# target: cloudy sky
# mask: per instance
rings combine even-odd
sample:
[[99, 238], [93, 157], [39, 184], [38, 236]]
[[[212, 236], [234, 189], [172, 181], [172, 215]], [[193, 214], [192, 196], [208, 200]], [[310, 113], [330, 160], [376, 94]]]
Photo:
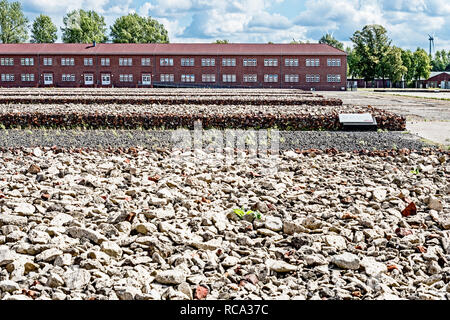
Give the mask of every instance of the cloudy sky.
[[217, 39], [227, 39], [231, 42], [264, 42], [287, 43], [293, 39], [305, 41], [317, 42], [324, 33], [328, 32], [347, 45], [351, 45], [349, 38], [355, 30], [361, 29], [364, 25], [377, 23], [385, 26], [395, 45], [405, 48], [414, 49], [418, 47], [428, 48], [428, 34], [435, 35], [436, 49], [450, 50], [450, 0], [271, 0], [114, 0], [20, 0], [26, 15], [32, 20], [40, 13], [48, 14], [57, 26], [61, 26], [63, 17], [70, 10], [82, 8], [86, 10], [93, 9], [104, 16], [108, 25], [112, 24], [117, 17], [133, 12], [154, 17], [165, 25], [169, 32], [170, 42], [212, 42]]

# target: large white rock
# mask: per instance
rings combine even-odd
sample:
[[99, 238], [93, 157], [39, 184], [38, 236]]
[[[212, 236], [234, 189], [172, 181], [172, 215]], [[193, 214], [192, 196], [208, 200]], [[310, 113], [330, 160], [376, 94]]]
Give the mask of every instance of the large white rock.
[[371, 257], [365, 257], [361, 260], [360, 264], [365, 270], [366, 274], [370, 276], [376, 276], [380, 274], [380, 273], [384, 273], [387, 272], [387, 266], [383, 263], [376, 261], [375, 258]]
[[155, 278], [156, 281], [163, 284], [179, 284], [186, 281], [186, 275], [184, 271], [182, 270], [177, 269], [173, 269], [171, 270], [167, 270], [158, 272]]
[[112, 241], [103, 241], [101, 245], [101, 250], [112, 257], [116, 258], [120, 258], [122, 255], [122, 250], [118, 244]]
[[281, 219], [280, 218], [271, 216], [267, 216], [265, 222], [265, 227], [270, 230], [277, 232], [282, 230], [283, 228], [283, 223]]
[[295, 271], [297, 270], [297, 266], [292, 265], [286, 262], [279, 260], [268, 259], [266, 262], [266, 266], [272, 270], [272, 271], [281, 272], [290, 272]]
[[15, 207], [14, 212], [15, 212], [26, 216], [31, 215], [36, 211], [36, 207], [35, 209], [34, 205], [27, 203], [20, 203]]
[[67, 288], [72, 289], [81, 289], [86, 286], [89, 282], [91, 278], [89, 271], [76, 267], [72, 267], [72, 268], [65, 272], [62, 278], [63, 278]]
[[57, 257], [63, 254], [64, 253], [60, 250], [56, 248], [51, 248], [42, 252], [36, 256], [36, 261], [39, 261], [50, 262], [56, 259], [56, 257]]
[[0, 226], [5, 225], [25, 226], [27, 225], [28, 219], [25, 217], [18, 216], [14, 215], [5, 214], [1, 213], [0, 216]]
[[50, 225], [55, 226], [62, 226], [67, 223], [71, 222], [73, 219], [74, 218], [70, 215], [63, 213], [59, 213], [54, 217], [50, 223]]
[[4, 281], [0, 281], [0, 291], [7, 292], [11, 293], [20, 289], [19, 285], [14, 281], [8, 280], [2, 280]]
[[337, 235], [328, 235], [326, 236], [325, 237], [325, 242], [327, 245], [339, 250], [343, 250], [347, 248], [347, 246], [345, 238], [341, 236]]
[[360, 260], [358, 256], [347, 252], [342, 254], [333, 256], [331, 260], [332, 264], [333, 263], [340, 268], [345, 269], [355, 269], [353, 270], [359, 269], [360, 265]]
[[12, 262], [13, 262], [16, 257], [16, 256], [15, 252], [10, 250], [8, 246], [0, 246], [0, 266], [6, 265]]
[[86, 238], [97, 244], [101, 244], [103, 241], [107, 240], [105, 236], [104, 236], [98, 232], [87, 228], [77, 227], [72, 227], [68, 229], [68, 232], [72, 237], [77, 238]]
[[372, 196], [375, 201], [381, 202], [385, 200], [386, 199], [387, 191], [385, 189], [377, 188], [372, 191]]

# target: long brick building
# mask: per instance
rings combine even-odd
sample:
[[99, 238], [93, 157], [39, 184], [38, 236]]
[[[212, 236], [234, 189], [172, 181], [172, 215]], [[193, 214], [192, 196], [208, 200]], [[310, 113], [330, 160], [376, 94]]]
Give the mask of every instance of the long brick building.
[[111, 43], [89, 44], [37, 44], [0, 44], [0, 87], [134, 87], [175, 86], [281, 88], [298, 88], [308, 90], [344, 90], [346, 85], [346, 72], [347, 68], [346, 53], [325, 44], [140, 44], [115, 44]]

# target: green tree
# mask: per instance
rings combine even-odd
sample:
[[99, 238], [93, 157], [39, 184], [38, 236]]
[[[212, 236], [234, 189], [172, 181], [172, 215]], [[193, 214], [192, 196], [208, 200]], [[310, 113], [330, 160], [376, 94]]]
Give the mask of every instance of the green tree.
[[116, 43], [169, 43], [168, 31], [165, 29], [164, 25], [160, 23], [156, 20], [150, 17], [145, 17], [139, 16], [136, 12], [119, 18], [115, 20], [114, 25], [110, 27], [111, 33], [110, 31], [111, 40]]
[[351, 77], [352, 79], [357, 78], [360, 76], [360, 72], [358, 68], [360, 58], [352, 48], [348, 47], [347, 47], [345, 51], [347, 52], [347, 73], [348, 77]]
[[0, 0], [0, 39], [2, 43], [18, 43], [25, 42], [28, 38], [28, 19], [24, 16], [20, 2], [14, 2], [10, 3], [6, 0]]
[[106, 25], [103, 17], [94, 11], [86, 11], [79, 9], [68, 13], [63, 19], [64, 28], [61, 28], [63, 42], [68, 43], [80, 43], [103, 42], [107, 42], [106, 29]]
[[431, 68], [432, 68], [431, 64], [431, 60], [429, 56], [425, 50], [420, 48], [416, 48], [418, 49], [413, 53], [414, 69], [414, 80], [428, 79], [430, 75]]
[[413, 80], [415, 71], [414, 61], [414, 57], [412, 52], [409, 50], [402, 50], [402, 54], [401, 56], [403, 65], [407, 68], [406, 72], [404, 75], [404, 79], [407, 84], [408, 84]]
[[432, 67], [432, 71], [444, 71], [446, 68], [450, 63], [450, 50], [448, 54], [444, 49], [440, 51], [436, 51], [435, 56], [431, 61]]
[[384, 68], [384, 72], [390, 80], [390, 87], [394, 83], [402, 80], [403, 76], [406, 74], [408, 69], [403, 65], [402, 56], [402, 50], [399, 48], [394, 46], [390, 48], [390, 49], [382, 59], [382, 64]]
[[229, 42], [229, 41], [225, 39], [223, 40], [217, 39], [219, 40], [217, 40], [213, 43], [220, 44], [228, 44]]
[[354, 48], [355, 52], [359, 58], [358, 67], [361, 76], [367, 81], [371, 81], [378, 77], [384, 77], [385, 69], [382, 64], [382, 60], [384, 56], [388, 51], [390, 47], [391, 41], [388, 37], [386, 29], [380, 25], [367, 25], [360, 31], [356, 31], [350, 39], [354, 42], [355, 46]]
[[53, 23], [50, 17], [42, 14], [37, 17], [33, 23], [32, 30], [31, 43], [54, 43], [57, 38], [57, 27]]
[[344, 46], [343, 43], [334, 38], [332, 35], [327, 33], [319, 40], [319, 43], [326, 44], [327, 44], [335, 48], [340, 50], [344, 50]]

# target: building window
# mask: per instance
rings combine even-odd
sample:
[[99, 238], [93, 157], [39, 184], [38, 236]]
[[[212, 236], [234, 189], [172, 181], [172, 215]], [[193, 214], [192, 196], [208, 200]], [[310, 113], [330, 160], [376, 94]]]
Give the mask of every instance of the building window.
[[84, 58], [84, 65], [87, 66], [92, 66], [93, 64], [93, 58]]
[[21, 65], [29, 66], [33, 66], [34, 64], [34, 58], [21, 58]]
[[30, 82], [34, 81], [34, 74], [21, 74], [21, 80], [24, 82]]
[[243, 82], [257, 82], [257, 75], [255, 74], [244, 74], [243, 77]]
[[151, 74], [142, 74], [142, 84], [146, 85], [150, 85], [151, 83]]
[[278, 59], [264, 59], [264, 66], [278, 66]]
[[222, 66], [236, 66], [236, 59], [234, 58], [223, 58], [222, 61]]
[[61, 58], [61, 65], [64, 66], [73, 66], [75, 65], [74, 60], [74, 58]]
[[163, 82], [174, 82], [174, 75], [172, 74], [161, 74], [160, 77], [160, 81]]
[[285, 75], [285, 82], [299, 82], [299, 78], [298, 74], [289, 74]]
[[312, 67], [317, 66], [315, 67], [320, 66], [320, 60], [316, 58], [314, 59], [306, 59], [306, 65], [307, 67], [310, 66]]
[[173, 66], [173, 58], [161, 58], [160, 61], [160, 66]]
[[248, 59], [243, 59], [243, 66], [256, 66], [257, 64], [257, 59], [255, 58], [246, 58]]
[[308, 74], [310, 75], [306, 75], [306, 82], [320, 82], [320, 75], [316, 74], [317, 75], [312, 75]]
[[1, 81], [4, 82], [8, 82], [15, 81], [15, 77], [14, 74], [1, 74]]
[[298, 66], [298, 59], [285, 59], [285, 66], [294, 67]]
[[151, 59], [149, 58], [141, 58], [141, 65], [144, 66], [150, 66], [151, 64]]
[[337, 59], [329, 58], [327, 60], [327, 66], [339, 66], [337, 67], [341, 66], [341, 59]]
[[236, 75], [234, 74], [224, 74], [223, 77], [223, 82], [236, 82]]
[[215, 82], [215, 74], [202, 74], [202, 82]]
[[182, 74], [181, 77], [181, 82], [195, 82], [195, 75], [191, 74]]
[[52, 58], [45, 58], [44, 56], [43, 61], [43, 65], [47, 66], [51, 66], [52, 64]]
[[327, 75], [327, 82], [341, 82], [341, 76], [339, 75], [329, 75], [331, 74]]
[[110, 66], [110, 58], [101, 58], [101, 65], [104, 66]]
[[119, 66], [132, 66], [132, 58], [119, 58]]
[[278, 75], [276, 74], [265, 74], [264, 77], [264, 82], [278, 82]]
[[133, 82], [133, 75], [131, 74], [120, 74], [119, 77], [119, 81], [122, 82]]
[[213, 58], [202, 58], [201, 60], [202, 66], [215, 66], [215, 59]]
[[75, 80], [75, 74], [62, 74], [62, 81], [65, 82], [74, 82]]
[[14, 59], [12, 58], [1, 58], [0, 61], [1, 61], [0, 64], [3, 66], [10, 66], [14, 65]]
[[194, 66], [194, 58], [181, 58], [181, 66]]

